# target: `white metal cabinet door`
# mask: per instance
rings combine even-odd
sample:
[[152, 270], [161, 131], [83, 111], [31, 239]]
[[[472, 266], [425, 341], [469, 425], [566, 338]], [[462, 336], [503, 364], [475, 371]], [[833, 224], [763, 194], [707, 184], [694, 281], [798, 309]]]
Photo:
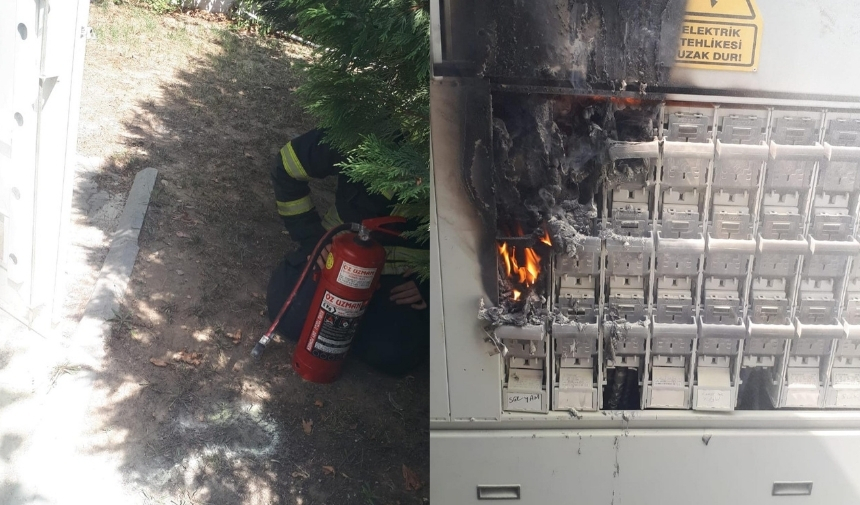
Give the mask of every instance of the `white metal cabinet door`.
[[[521, 503], [531, 505], [579, 503], [610, 503], [616, 505], [720, 505], [728, 503], [742, 505], [820, 504], [835, 505], [860, 503], [860, 435], [859, 431], [741, 430], [601, 430], [571, 431], [548, 430], [488, 431], [436, 431], [431, 432], [431, 502], [447, 504]], [[479, 499], [479, 489], [483, 486], [487, 498]], [[778, 490], [789, 494], [773, 495], [775, 482]], [[811, 493], [805, 496], [806, 485], [811, 485]]]
[[431, 370], [430, 393], [430, 420], [450, 420], [450, 408], [448, 399], [447, 362], [445, 344], [445, 330], [442, 303], [441, 265], [439, 255], [438, 223], [435, 200], [435, 185], [432, 179], [433, 164], [431, 151], [431, 187], [430, 210], [431, 221], [430, 234], [431, 248], [430, 252], [431, 264], [431, 281], [430, 351]]
[[78, 112], [88, 10], [88, 1], [7, 0], [0, 3], [0, 143], [0, 250], [0, 307], [38, 331], [46, 331], [57, 316], [55, 308], [62, 299], [62, 235], [68, 222], [77, 135]]
[[[438, 242], [431, 245], [446, 264], [445, 270], [440, 272], [441, 285], [445, 288], [444, 297], [433, 300], [440, 305], [444, 315], [444, 339], [450, 413], [452, 419], [498, 419], [501, 414], [501, 396], [500, 357], [489, 355], [490, 346], [485, 343], [481, 325], [476, 316], [481, 297], [488, 298], [482, 285], [480, 264], [482, 224], [477, 213], [470, 205], [462, 179], [462, 152], [448, 146], [458, 146], [463, 136], [464, 120], [461, 114], [472, 109], [458, 108], [459, 104], [480, 95], [471, 88], [487, 85], [480, 82], [473, 83], [445, 81], [431, 81], [431, 103], [435, 104], [431, 113], [431, 129], [433, 133], [433, 177], [434, 195], [438, 200], [435, 205]], [[433, 375], [440, 371], [437, 361], [433, 363]]]

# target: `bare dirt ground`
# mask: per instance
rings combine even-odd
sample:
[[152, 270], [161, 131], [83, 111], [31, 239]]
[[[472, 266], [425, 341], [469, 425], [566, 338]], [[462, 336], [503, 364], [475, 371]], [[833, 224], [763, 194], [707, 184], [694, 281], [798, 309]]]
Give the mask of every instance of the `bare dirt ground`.
[[[90, 22], [96, 37], [88, 43], [81, 110], [79, 151], [89, 168], [87, 183], [99, 189], [84, 203], [111, 211], [129, 188], [135, 172], [150, 165], [159, 169], [159, 177], [141, 235], [141, 248], [124, 307], [115, 319], [106, 363], [97, 385], [98, 449], [118, 458], [126, 485], [140, 491], [141, 503], [282, 504], [426, 504], [429, 475], [428, 422], [429, 367], [401, 380], [383, 376], [352, 360], [340, 381], [326, 387], [303, 382], [289, 367], [292, 344], [273, 343], [259, 366], [250, 361], [249, 352], [268, 324], [264, 299], [268, 274], [282, 255], [294, 247], [277, 217], [267, 171], [279, 148], [292, 137], [313, 126], [290, 95], [301, 79], [294, 64], [310, 54], [305, 46], [233, 32], [226, 21], [202, 14], [157, 15], [137, 7], [107, 2], [92, 5]], [[332, 181], [324, 181], [313, 188], [318, 210], [325, 211], [332, 198]], [[92, 246], [87, 259], [97, 270], [106, 250]], [[177, 361], [180, 352], [199, 353], [199, 360]], [[81, 297], [72, 297], [71, 312], [82, 309]]]

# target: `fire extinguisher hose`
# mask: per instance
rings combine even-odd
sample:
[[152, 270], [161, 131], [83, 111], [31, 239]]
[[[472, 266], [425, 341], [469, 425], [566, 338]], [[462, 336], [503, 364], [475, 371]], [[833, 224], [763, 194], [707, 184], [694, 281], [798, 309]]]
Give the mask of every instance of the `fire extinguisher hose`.
[[251, 355], [255, 360], [259, 360], [271, 338], [281, 319], [291, 305], [296, 295], [303, 284], [325, 245], [330, 241], [333, 236], [343, 231], [351, 230], [360, 226], [353, 223], [344, 223], [333, 228], [326, 232], [316, 245], [296, 283], [268, 330], [253, 348]]

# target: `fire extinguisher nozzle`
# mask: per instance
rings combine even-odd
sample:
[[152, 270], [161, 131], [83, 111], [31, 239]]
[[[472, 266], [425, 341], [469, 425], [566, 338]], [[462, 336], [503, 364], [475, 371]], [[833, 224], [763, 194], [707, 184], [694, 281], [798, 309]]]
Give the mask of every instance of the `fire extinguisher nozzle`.
[[259, 361], [260, 358], [271, 338], [271, 333], [270, 333], [263, 336], [256, 344], [251, 353], [251, 355], [255, 361]]
[[254, 347], [251, 353], [252, 358], [256, 361], [259, 361], [265, 349], [265, 345], [259, 342], [254, 346]]

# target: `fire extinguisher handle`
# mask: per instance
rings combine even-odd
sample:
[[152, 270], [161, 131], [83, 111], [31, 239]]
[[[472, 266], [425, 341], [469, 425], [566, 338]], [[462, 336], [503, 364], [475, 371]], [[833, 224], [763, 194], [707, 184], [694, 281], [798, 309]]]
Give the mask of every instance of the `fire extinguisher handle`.
[[399, 237], [400, 233], [383, 227], [387, 225], [408, 222], [405, 218], [398, 216], [388, 216], [384, 217], [366, 219], [361, 222], [361, 225], [368, 230], [372, 232], [380, 232]]

